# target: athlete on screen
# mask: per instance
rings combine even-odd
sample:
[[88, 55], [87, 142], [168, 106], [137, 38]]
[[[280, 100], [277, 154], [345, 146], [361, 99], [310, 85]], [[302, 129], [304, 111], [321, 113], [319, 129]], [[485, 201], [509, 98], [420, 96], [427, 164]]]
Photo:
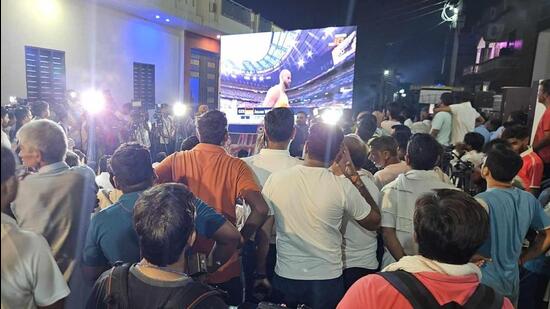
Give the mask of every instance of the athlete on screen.
[[291, 73], [288, 69], [283, 69], [279, 75], [279, 84], [276, 85], [270, 88], [267, 93], [262, 106], [267, 107], [271, 107], [275, 108], [278, 107], [289, 107], [289, 102], [288, 97], [286, 94], [286, 90], [290, 87], [291, 79]]

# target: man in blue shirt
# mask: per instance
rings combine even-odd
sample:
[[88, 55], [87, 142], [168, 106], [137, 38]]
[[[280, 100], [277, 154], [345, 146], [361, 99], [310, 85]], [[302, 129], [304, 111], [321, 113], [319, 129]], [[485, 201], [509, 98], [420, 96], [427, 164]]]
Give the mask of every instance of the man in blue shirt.
[[[491, 132], [488, 130], [487, 125], [486, 123], [479, 121], [476, 118], [476, 126], [474, 130], [474, 132], [481, 134], [484, 138], [484, 142], [485, 144], [489, 142], [491, 139]], [[487, 119], [485, 115], [482, 114], [483, 119]]]
[[[139, 261], [141, 257], [137, 235], [133, 227], [133, 211], [134, 205], [143, 191], [151, 187], [155, 178], [149, 151], [145, 146], [135, 143], [128, 143], [120, 146], [113, 155], [110, 161], [110, 166], [115, 186], [124, 193], [117, 203], [101, 211], [93, 217], [88, 230], [83, 255], [84, 270], [89, 278], [95, 280], [104, 271], [118, 261], [135, 263]], [[234, 226], [225, 220], [226, 219], [200, 200], [195, 197], [196, 217], [195, 226], [197, 233], [216, 241], [216, 246], [210, 255], [213, 262], [212, 270], [224, 264], [232, 255], [240, 243], [240, 234]]]
[[[487, 181], [487, 191], [475, 196], [489, 213], [490, 221], [490, 237], [479, 250], [479, 255], [491, 258], [482, 269], [482, 277], [481, 282], [492, 287], [497, 291], [507, 297], [517, 306], [519, 290], [519, 266], [544, 253], [550, 246], [550, 218], [544, 212], [539, 202], [533, 195], [512, 186], [512, 181], [522, 166], [522, 161], [521, 157], [505, 145], [496, 145], [487, 152], [487, 157], [482, 167], [482, 175]], [[522, 253], [522, 244], [529, 228], [539, 232], [527, 250]]]

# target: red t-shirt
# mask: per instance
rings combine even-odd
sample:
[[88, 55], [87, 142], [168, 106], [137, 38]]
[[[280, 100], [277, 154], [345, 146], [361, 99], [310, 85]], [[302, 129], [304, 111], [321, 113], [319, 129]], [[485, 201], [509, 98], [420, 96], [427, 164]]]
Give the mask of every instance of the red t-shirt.
[[[408, 309], [412, 307], [408, 300], [401, 294], [388, 282], [380, 276], [375, 274], [364, 277], [357, 281], [348, 291], [337, 307], [339, 309], [371, 308], [384, 309]], [[432, 272], [422, 272], [413, 274], [433, 295], [440, 305], [453, 301], [463, 305], [473, 293], [479, 284], [479, 278], [474, 274], [463, 276], [453, 276]], [[513, 309], [511, 302], [505, 297], [502, 308], [507, 309]]]
[[[550, 132], [550, 108], [547, 108], [545, 111], [538, 124], [536, 132], [534, 139], [534, 144], [536, 144], [543, 139], [545, 132]], [[536, 151], [545, 164], [550, 164], [550, 145], [548, 145], [538, 151]]]
[[530, 148], [522, 153], [521, 156], [523, 161], [523, 165], [521, 169], [518, 174], [524, 186], [525, 190], [536, 189], [540, 188], [541, 183], [543, 175], [544, 164], [541, 158]]

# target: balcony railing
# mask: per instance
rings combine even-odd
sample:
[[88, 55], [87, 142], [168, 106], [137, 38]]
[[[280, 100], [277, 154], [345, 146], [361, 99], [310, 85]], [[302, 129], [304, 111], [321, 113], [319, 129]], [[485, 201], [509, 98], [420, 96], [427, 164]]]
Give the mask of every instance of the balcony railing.
[[264, 18], [260, 16], [258, 27], [258, 32], [271, 32], [273, 23], [271, 21]]
[[464, 68], [463, 72], [463, 76], [478, 74], [482, 74], [490, 72], [500, 71], [513, 69], [517, 68], [518, 64], [518, 58], [515, 56], [500, 56], [479, 64], [471, 65]]
[[249, 9], [241, 5], [230, 0], [223, 0], [222, 2], [221, 11], [222, 15], [229, 18], [234, 20], [248, 27], [252, 27], [251, 20], [251, 15], [253, 12]]

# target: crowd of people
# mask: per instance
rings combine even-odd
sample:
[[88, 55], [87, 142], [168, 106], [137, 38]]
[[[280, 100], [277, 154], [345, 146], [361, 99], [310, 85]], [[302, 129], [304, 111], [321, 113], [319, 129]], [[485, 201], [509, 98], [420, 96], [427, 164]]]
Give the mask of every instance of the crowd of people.
[[[225, 308], [229, 306], [275, 306], [322, 308], [434, 308], [450, 303], [472, 308], [546, 308], [550, 294], [550, 186], [550, 80], [543, 81], [538, 100], [547, 106], [531, 143], [525, 114], [515, 111], [507, 121], [490, 120], [472, 106], [465, 92], [443, 94], [433, 116], [423, 109], [417, 117], [397, 104], [390, 104], [386, 109], [361, 112], [349, 131], [284, 107], [271, 109], [265, 116], [262, 136], [254, 155], [241, 158], [228, 154], [227, 118], [220, 110], [205, 111], [196, 117], [196, 134], [181, 142], [181, 151], [173, 151], [168, 142], [175, 120], [166, 121], [157, 151], [139, 139], [121, 144], [99, 160], [95, 173], [72, 145], [63, 121], [51, 121], [48, 105], [41, 102], [28, 109], [19, 107], [13, 117], [2, 108], [1, 190], [2, 230], [2, 308]], [[473, 197], [452, 172], [458, 164], [469, 167], [468, 179], [481, 192]]]

